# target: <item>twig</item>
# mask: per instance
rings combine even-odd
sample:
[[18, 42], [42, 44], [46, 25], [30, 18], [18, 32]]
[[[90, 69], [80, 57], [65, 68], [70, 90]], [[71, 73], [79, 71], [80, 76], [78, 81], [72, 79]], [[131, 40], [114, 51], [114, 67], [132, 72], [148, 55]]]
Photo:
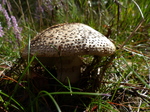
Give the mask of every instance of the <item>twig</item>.
[[124, 42], [119, 49], [122, 49], [126, 43], [130, 40], [131, 40], [131, 39], [135, 33], [141, 26], [145, 20], [143, 18], [140, 23], [139, 22], [139, 26], [138, 24], [133, 31], [129, 36]]

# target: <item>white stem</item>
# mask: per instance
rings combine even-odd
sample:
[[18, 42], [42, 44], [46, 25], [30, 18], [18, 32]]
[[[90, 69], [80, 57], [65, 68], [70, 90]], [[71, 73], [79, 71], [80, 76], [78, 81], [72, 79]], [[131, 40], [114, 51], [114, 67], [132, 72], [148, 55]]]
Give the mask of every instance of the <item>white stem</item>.
[[68, 83], [68, 78], [70, 81], [70, 83], [75, 83], [80, 79], [81, 71], [81, 67], [83, 64], [82, 60], [77, 56], [72, 57], [72, 56], [68, 57], [61, 57], [57, 60], [59, 60], [56, 65], [57, 69], [57, 76], [58, 80], [59, 80], [64, 83]]

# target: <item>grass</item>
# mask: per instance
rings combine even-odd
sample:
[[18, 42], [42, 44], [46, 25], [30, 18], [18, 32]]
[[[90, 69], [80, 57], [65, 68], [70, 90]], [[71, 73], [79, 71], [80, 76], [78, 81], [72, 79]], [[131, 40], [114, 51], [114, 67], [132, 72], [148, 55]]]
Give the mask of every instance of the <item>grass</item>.
[[[21, 0], [14, 0], [3, 2], [0, 8], [0, 64], [0, 75], [1, 79], [0, 86], [0, 111], [23, 112], [47, 112], [59, 112], [63, 111], [78, 112], [82, 111], [89, 112], [126, 112], [131, 111], [138, 112], [142, 111], [146, 112], [150, 111], [150, 37], [150, 14], [149, 10], [150, 6], [150, 1], [130, 0], [108, 0], [100, 0], [89, 2], [86, 0], [71, 0], [67, 1], [61, 0], [53, 0], [47, 3], [40, 0], [35, 1], [33, 0], [27, 0], [22, 2]], [[82, 75], [85, 77], [76, 85], [65, 85], [57, 80], [55, 70], [52, 68], [45, 66], [39, 62], [39, 65], [34, 65], [33, 61], [39, 59], [36, 57], [30, 57], [27, 62], [21, 59], [20, 51], [29, 43], [31, 38], [32, 38], [39, 32], [50, 26], [65, 22], [69, 23], [74, 22], [80, 22], [88, 25], [105, 35], [115, 43], [117, 50], [115, 54], [111, 56], [102, 58], [90, 56], [83, 56], [84, 62], [86, 63], [85, 67], [85, 71]]]

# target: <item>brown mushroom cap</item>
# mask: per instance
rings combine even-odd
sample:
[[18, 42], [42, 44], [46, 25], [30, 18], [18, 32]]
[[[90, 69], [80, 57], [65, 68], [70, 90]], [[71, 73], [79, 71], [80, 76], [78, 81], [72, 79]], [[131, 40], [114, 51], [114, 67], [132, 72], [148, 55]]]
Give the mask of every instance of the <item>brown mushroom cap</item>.
[[[30, 51], [31, 55], [35, 55], [38, 57], [53, 57], [66, 56], [85, 55], [90, 55], [105, 56], [110, 55], [114, 53], [116, 49], [113, 43], [103, 35], [97, 31], [90, 27], [84, 24], [78, 23], [71, 23], [69, 24], [61, 24], [50, 27], [38, 34], [31, 42]], [[22, 57], [27, 57], [28, 53], [28, 47], [26, 47], [23, 51], [22, 53]]]

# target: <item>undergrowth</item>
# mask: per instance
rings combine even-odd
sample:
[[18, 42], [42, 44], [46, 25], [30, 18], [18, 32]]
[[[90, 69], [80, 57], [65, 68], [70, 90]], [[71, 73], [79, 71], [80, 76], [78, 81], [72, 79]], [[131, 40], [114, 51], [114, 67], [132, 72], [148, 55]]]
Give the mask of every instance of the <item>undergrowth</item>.
[[[142, 111], [146, 112], [150, 111], [150, 35], [150, 1], [132, 0], [64, 0], [36, 0], [38, 1], [30, 0], [2, 0], [0, 3], [0, 75], [0, 111], [9, 112], [62, 112], [84, 112], [119, 112], [138, 112]], [[37, 57], [31, 57], [26, 61], [23, 60], [20, 53], [23, 49], [37, 33], [53, 25], [61, 23], [71, 23], [74, 22], [78, 22], [86, 24], [97, 30], [109, 38], [115, 44], [117, 49], [114, 55], [107, 57], [82, 56], [82, 58], [85, 63], [83, 75], [83, 78], [75, 85], [70, 84], [66, 85], [57, 80], [55, 68], [51, 68], [42, 64]], [[39, 61], [38, 65], [34, 65], [33, 60]]]

